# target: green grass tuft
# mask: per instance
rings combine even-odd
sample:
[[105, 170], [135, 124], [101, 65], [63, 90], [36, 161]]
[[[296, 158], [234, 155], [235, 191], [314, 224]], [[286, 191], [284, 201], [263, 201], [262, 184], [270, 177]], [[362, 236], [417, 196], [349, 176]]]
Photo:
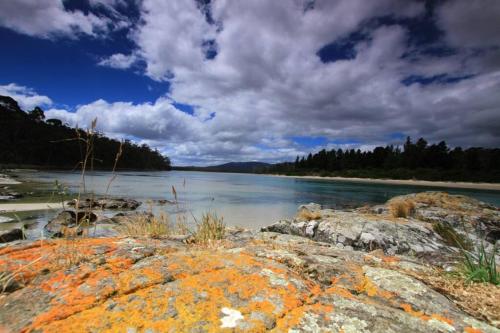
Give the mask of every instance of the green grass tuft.
[[497, 249], [496, 244], [489, 255], [486, 251], [483, 243], [481, 243], [474, 252], [469, 251], [462, 249], [462, 264], [463, 266], [462, 271], [468, 281], [477, 282], [487, 282], [496, 285], [500, 285], [500, 276], [496, 266], [495, 256]]

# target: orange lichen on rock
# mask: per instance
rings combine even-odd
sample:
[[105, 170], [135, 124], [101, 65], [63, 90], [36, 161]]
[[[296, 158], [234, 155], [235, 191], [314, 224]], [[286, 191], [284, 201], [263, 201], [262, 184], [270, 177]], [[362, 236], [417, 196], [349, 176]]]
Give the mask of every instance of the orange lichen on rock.
[[[92, 272], [88, 264], [79, 266], [79, 273], [71, 274], [60, 272], [51, 276], [43, 285], [45, 291], [56, 294], [50, 309], [36, 318], [30, 329], [38, 329], [45, 332], [61, 332], [91, 331], [108, 332], [125, 331], [131, 327], [139, 330], [152, 329], [158, 332], [182, 332], [197, 328], [209, 332], [225, 331], [221, 328], [221, 309], [226, 308], [238, 310], [245, 320], [245, 331], [263, 331], [267, 326], [262, 317], [274, 321], [287, 317], [280, 322], [280, 327], [288, 327], [297, 323], [304, 310], [322, 312], [332, 309], [321, 305], [304, 305], [304, 300], [314, 292], [319, 292], [317, 285], [295, 284], [292, 280], [300, 281], [300, 277], [273, 264], [266, 264], [245, 253], [229, 253], [198, 251], [193, 253], [172, 253], [162, 259], [151, 258], [144, 267], [134, 267], [128, 258], [108, 260]], [[99, 286], [102, 280], [111, 280], [111, 285]], [[165, 283], [166, 274], [171, 278], [170, 282]]]
[[[6, 323], [11, 331], [30, 332], [187, 332], [192, 331], [215, 332], [314, 331], [318, 327], [326, 327], [336, 332], [347, 325], [350, 319], [362, 326], [372, 320], [381, 322], [380, 327], [384, 327], [393, 320], [408, 320], [402, 311], [427, 322], [412, 321], [426, 328], [442, 328], [444, 323], [458, 329], [466, 326], [460, 316], [450, 307], [445, 307], [444, 314], [429, 314], [415, 308], [415, 304], [401, 292], [385, 284], [368, 270], [369, 266], [362, 256], [343, 259], [340, 255], [329, 263], [326, 259], [321, 265], [335, 264], [330, 270], [321, 271], [324, 267], [309, 265], [310, 271], [303, 271], [273, 259], [271, 249], [264, 246], [211, 249], [191, 246], [170, 240], [152, 245], [142, 240], [90, 239], [68, 244], [65, 240], [47, 242], [33, 246], [2, 249], [0, 261], [8, 267], [20, 267], [34, 258], [43, 257], [31, 266], [31, 280], [5, 297], [0, 297], [0, 322]], [[80, 253], [86, 256], [85, 260], [73, 262], [70, 266], [62, 266], [57, 261], [64, 248], [81, 249]], [[24, 311], [22, 320], [18, 320], [20, 310], [37, 306], [35, 311]], [[480, 332], [471, 326], [465, 333]], [[373, 311], [379, 311], [384, 315], [374, 316]], [[372, 265], [379, 267], [382, 261], [378, 260]], [[397, 308], [401, 316], [392, 316]]]
[[392, 264], [393, 263], [397, 263], [401, 261], [401, 259], [395, 256], [384, 256], [381, 258], [384, 263]]
[[447, 324], [451, 326], [453, 325], [453, 320], [449, 318], [447, 318], [441, 315], [437, 314], [426, 315], [423, 311], [415, 311], [410, 304], [404, 304], [406, 303], [400, 304], [400, 306], [406, 313], [408, 313], [413, 316], [426, 321], [434, 319], [442, 322]]
[[472, 327], [468, 326], [470, 327], [465, 327], [464, 332], [467, 333], [482, 333], [482, 331], [473, 327]]

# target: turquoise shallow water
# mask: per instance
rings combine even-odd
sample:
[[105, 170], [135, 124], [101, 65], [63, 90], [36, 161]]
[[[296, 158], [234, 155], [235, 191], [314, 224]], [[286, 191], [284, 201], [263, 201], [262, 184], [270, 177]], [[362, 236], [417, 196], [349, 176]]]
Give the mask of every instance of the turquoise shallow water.
[[[226, 224], [255, 229], [268, 225], [280, 219], [293, 216], [299, 204], [314, 202], [332, 208], [351, 207], [381, 203], [396, 195], [432, 190], [441, 190], [455, 194], [465, 194], [500, 207], [500, 191], [491, 191], [414, 186], [369, 184], [324, 180], [310, 180], [260, 175], [177, 171], [169, 172], [120, 172], [111, 185], [110, 190], [111, 195], [135, 198], [142, 201], [164, 199], [173, 200], [172, 185], [176, 188], [181, 208], [188, 216], [200, 216], [202, 212], [212, 211], [224, 217]], [[44, 182], [53, 182], [57, 180], [65, 184], [73, 191], [79, 190], [80, 174], [70, 172], [42, 172], [22, 173], [21, 177]], [[87, 189], [101, 195], [105, 193], [107, 184], [112, 175], [108, 172], [95, 172], [86, 176]], [[159, 206], [153, 203], [155, 211], [164, 210], [173, 214], [179, 208], [174, 205]], [[143, 204], [143, 209], [147, 209], [147, 204]]]

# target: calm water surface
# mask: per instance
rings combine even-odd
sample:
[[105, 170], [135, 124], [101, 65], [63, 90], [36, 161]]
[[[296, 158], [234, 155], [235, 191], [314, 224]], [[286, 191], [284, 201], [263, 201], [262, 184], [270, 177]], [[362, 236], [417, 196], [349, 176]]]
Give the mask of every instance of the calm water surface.
[[[410, 193], [432, 190], [441, 190], [455, 194], [465, 194], [500, 207], [500, 191], [491, 191], [399, 185], [366, 184], [326, 180], [313, 180], [246, 174], [174, 171], [168, 172], [119, 172], [110, 187], [110, 195], [133, 198], [144, 202], [142, 209], [148, 209], [146, 202], [150, 200], [155, 211], [163, 210], [173, 214], [180, 208], [175, 205], [158, 205], [155, 201], [161, 199], [173, 200], [172, 185], [176, 189], [181, 210], [187, 215], [199, 217], [203, 212], [212, 211], [223, 217], [226, 224], [254, 229], [268, 225], [280, 219], [293, 216], [299, 204], [314, 202], [332, 208], [356, 207], [361, 205], [382, 203], [393, 196]], [[40, 172], [20, 173], [21, 178], [50, 183], [57, 180], [69, 187], [70, 191], [78, 192], [80, 174], [71, 172]], [[111, 176], [110, 172], [95, 172], [86, 176], [87, 189], [99, 195], [104, 194]], [[37, 218], [41, 221], [47, 218], [47, 215]]]

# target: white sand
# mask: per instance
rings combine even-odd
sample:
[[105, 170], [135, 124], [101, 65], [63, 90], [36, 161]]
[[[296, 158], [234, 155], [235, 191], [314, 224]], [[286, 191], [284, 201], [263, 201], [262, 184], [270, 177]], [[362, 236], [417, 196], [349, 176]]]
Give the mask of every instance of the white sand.
[[0, 223], [10, 222], [14, 220], [13, 219], [5, 216], [0, 216]]
[[20, 184], [20, 182], [15, 180], [10, 177], [7, 176], [3, 174], [0, 174], [0, 185], [13, 185]]
[[436, 181], [412, 180], [379, 179], [365, 178], [331, 177], [309, 176], [297, 176], [275, 175], [281, 177], [286, 177], [308, 179], [342, 181], [363, 183], [382, 184], [402, 185], [423, 186], [437, 187], [460, 188], [469, 189], [492, 190], [500, 191], [500, 183], [482, 183], [460, 182]]
[[63, 207], [61, 203], [6, 203], [4, 204], [0, 204], [0, 213], [5, 212], [11, 212], [30, 211], [45, 210], [49, 210], [62, 209]]

